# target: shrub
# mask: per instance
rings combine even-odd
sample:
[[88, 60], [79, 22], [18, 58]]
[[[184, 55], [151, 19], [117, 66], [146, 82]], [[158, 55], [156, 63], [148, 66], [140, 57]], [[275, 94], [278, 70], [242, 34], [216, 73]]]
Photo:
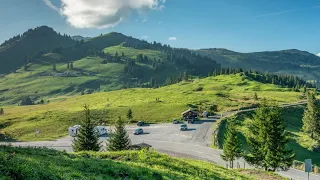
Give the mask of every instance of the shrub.
[[202, 91], [203, 89], [203, 87], [198, 87], [194, 90], [197, 91]]
[[33, 102], [29, 96], [22, 98], [20, 105], [34, 105], [34, 100]]

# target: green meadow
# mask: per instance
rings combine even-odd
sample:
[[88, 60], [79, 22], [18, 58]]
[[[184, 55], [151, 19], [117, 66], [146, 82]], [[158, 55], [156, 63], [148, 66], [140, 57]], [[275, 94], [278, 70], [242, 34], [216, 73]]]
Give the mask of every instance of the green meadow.
[[[101, 92], [88, 95], [60, 96], [50, 99], [50, 103], [41, 105], [25, 106], [4, 106], [5, 115], [0, 117], [1, 134], [4, 134], [14, 140], [28, 141], [39, 140], [50, 140], [59, 138], [67, 135], [67, 128], [72, 125], [78, 124], [82, 116], [83, 105], [87, 104], [90, 106], [92, 117], [97, 124], [112, 124], [120, 115], [124, 120], [129, 107], [133, 112], [134, 121], [143, 120], [152, 123], [169, 122], [174, 118], [179, 118], [182, 111], [191, 108], [200, 109], [204, 110], [209, 108], [213, 105], [217, 106], [219, 112], [234, 110], [241, 108], [253, 106], [257, 103], [254, 99], [254, 93], [257, 92], [259, 98], [266, 98], [279, 104], [299, 101], [302, 97], [301, 93], [290, 91], [292, 89], [281, 88], [271, 84], [264, 84], [251, 80], [246, 77], [239, 74], [233, 75], [224, 75], [199, 79], [194, 79], [187, 82], [183, 82], [176, 84], [155, 89], [142, 88], [126, 89], [109, 92]], [[41, 130], [41, 135], [36, 137], [34, 136], [36, 128]]]

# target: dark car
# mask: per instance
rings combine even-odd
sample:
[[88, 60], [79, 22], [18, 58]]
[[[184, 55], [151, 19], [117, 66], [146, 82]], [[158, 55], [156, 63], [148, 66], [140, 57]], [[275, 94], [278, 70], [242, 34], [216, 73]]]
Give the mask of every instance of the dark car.
[[186, 131], [188, 128], [186, 124], [182, 124], [180, 127], [180, 131]]
[[178, 124], [180, 122], [176, 119], [175, 119], [171, 122], [174, 124]]
[[144, 126], [146, 123], [143, 121], [139, 121], [137, 124], [137, 126]]
[[141, 128], [137, 129], [132, 133], [135, 135], [143, 134], [143, 129]]

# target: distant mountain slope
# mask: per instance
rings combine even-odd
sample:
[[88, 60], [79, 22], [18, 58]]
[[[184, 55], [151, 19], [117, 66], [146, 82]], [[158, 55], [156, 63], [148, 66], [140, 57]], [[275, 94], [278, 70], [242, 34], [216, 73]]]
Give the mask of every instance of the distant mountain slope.
[[241, 53], [232, 51], [225, 49], [215, 48], [210, 49], [202, 49], [195, 51], [202, 55], [210, 57], [220, 63], [224, 67], [229, 67], [251, 69], [262, 71], [266, 71], [273, 72], [295, 74], [304, 77], [308, 79], [318, 79], [320, 74], [318, 72], [320, 65], [320, 57], [305, 51], [296, 50], [296, 49], [277, 51], [271, 51], [248, 53]]
[[24, 64], [29, 61], [29, 62], [34, 58], [44, 53], [51, 52], [54, 48], [61, 47], [66, 47], [73, 46], [76, 42], [66, 35], [63, 36], [55, 32], [53, 29], [46, 26], [42, 26], [34, 29], [30, 29], [21, 35], [16, 36], [12, 38], [0, 45], [0, 64], [1, 62], [0, 70], [0, 74], [6, 73], [14, 71], [18, 68]]

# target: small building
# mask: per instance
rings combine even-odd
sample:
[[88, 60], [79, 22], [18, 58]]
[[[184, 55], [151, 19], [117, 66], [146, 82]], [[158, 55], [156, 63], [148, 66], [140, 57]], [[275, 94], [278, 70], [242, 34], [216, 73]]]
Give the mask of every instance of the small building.
[[148, 149], [152, 147], [152, 146], [143, 142], [143, 143], [132, 145], [130, 147], [131, 150], [135, 150]]
[[190, 109], [186, 111], [181, 113], [183, 119], [185, 120], [192, 119], [196, 119], [198, 117], [198, 113], [195, 111]]

